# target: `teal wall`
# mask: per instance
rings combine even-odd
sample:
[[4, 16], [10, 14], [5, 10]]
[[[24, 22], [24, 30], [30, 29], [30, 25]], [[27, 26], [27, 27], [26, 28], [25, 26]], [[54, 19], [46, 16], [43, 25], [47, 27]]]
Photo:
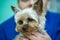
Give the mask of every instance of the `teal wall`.
[[0, 0], [0, 24], [7, 20], [14, 15], [14, 13], [11, 8], [11, 4], [12, 5], [16, 7], [17, 7], [17, 0]]

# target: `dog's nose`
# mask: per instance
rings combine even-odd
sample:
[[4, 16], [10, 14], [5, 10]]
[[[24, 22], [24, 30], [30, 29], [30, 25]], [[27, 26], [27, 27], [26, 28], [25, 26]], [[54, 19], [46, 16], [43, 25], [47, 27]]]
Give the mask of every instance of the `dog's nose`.
[[27, 25], [24, 25], [22, 29], [24, 31], [28, 30], [27, 29]]

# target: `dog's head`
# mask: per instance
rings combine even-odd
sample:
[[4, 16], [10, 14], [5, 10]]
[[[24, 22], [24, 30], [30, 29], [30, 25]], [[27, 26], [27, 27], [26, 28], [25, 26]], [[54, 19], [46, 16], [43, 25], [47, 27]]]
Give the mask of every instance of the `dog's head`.
[[23, 10], [17, 9], [16, 8], [12, 6], [12, 8], [15, 13], [15, 17], [16, 27], [16, 31], [20, 32], [26, 35], [30, 35], [31, 33], [31, 32], [35, 31], [39, 31], [39, 26], [38, 19], [36, 11], [32, 10], [32, 8], [28, 8]]

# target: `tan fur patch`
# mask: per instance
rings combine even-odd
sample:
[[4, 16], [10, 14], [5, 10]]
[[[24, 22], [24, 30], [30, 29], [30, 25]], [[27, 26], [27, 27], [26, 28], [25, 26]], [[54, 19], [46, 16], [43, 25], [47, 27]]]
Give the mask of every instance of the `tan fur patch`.
[[[25, 31], [22, 30], [23, 25], [17, 25], [17, 31], [23, 33], [25, 35], [29, 35], [34, 31], [39, 31], [38, 28], [39, 30], [39, 25], [36, 21], [28, 22], [28, 20], [26, 26], [27, 24], [27, 30]], [[27, 18], [25, 17], [21, 19], [22, 21], [22, 19], [25, 20]]]
[[36, 10], [40, 15], [43, 11], [43, 1], [41, 0], [39, 0], [34, 4], [33, 9]]

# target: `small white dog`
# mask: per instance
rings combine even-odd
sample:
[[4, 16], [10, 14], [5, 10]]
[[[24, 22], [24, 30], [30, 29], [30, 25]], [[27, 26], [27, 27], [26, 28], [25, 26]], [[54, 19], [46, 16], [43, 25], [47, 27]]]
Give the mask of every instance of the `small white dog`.
[[[20, 34], [16, 35], [16, 37], [12, 40], [19, 40], [20, 36], [25, 37], [28, 35], [32, 35], [30, 34], [35, 31], [39, 32], [43, 34], [45, 32], [44, 28], [45, 30], [45, 24], [46, 18], [45, 17], [46, 11], [45, 10], [47, 9], [41, 8], [44, 9], [41, 15], [38, 15], [38, 14], [39, 11], [40, 10], [35, 10], [32, 6], [31, 8], [27, 8], [23, 10], [22, 10], [18, 8], [18, 9], [12, 6], [13, 11], [15, 12], [15, 16], [16, 28], [15, 28], [17, 32], [20, 32]], [[35, 4], [37, 5], [33, 4], [35, 5], [35, 9], [37, 7], [39, 7], [39, 3]], [[38, 11], [37, 13], [36, 11], [37, 11]]]
[[[39, 21], [38, 17], [37, 12], [31, 8], [23, 9], [25, 10], [16, 9], [16, 8], [12, 6], [12, 8], [15, 13], [15, 17], [16, 27], [16, 31], [21, 33], [15, 37], [14, 40], [19, 40], [20, 35], [21, 36], [26, 37], [27, 35], [31, 35], [32, 32], [36, 31], [42, 33], [46, 30], [44, 30], [45, 26], [44, 28], [45, 24], [45, 20], [46, 22], [45, 16], [41, 16], [39, 17], [40, 19]], [[39, 24], [39, 22], [40, 22], [40, 23]]]

